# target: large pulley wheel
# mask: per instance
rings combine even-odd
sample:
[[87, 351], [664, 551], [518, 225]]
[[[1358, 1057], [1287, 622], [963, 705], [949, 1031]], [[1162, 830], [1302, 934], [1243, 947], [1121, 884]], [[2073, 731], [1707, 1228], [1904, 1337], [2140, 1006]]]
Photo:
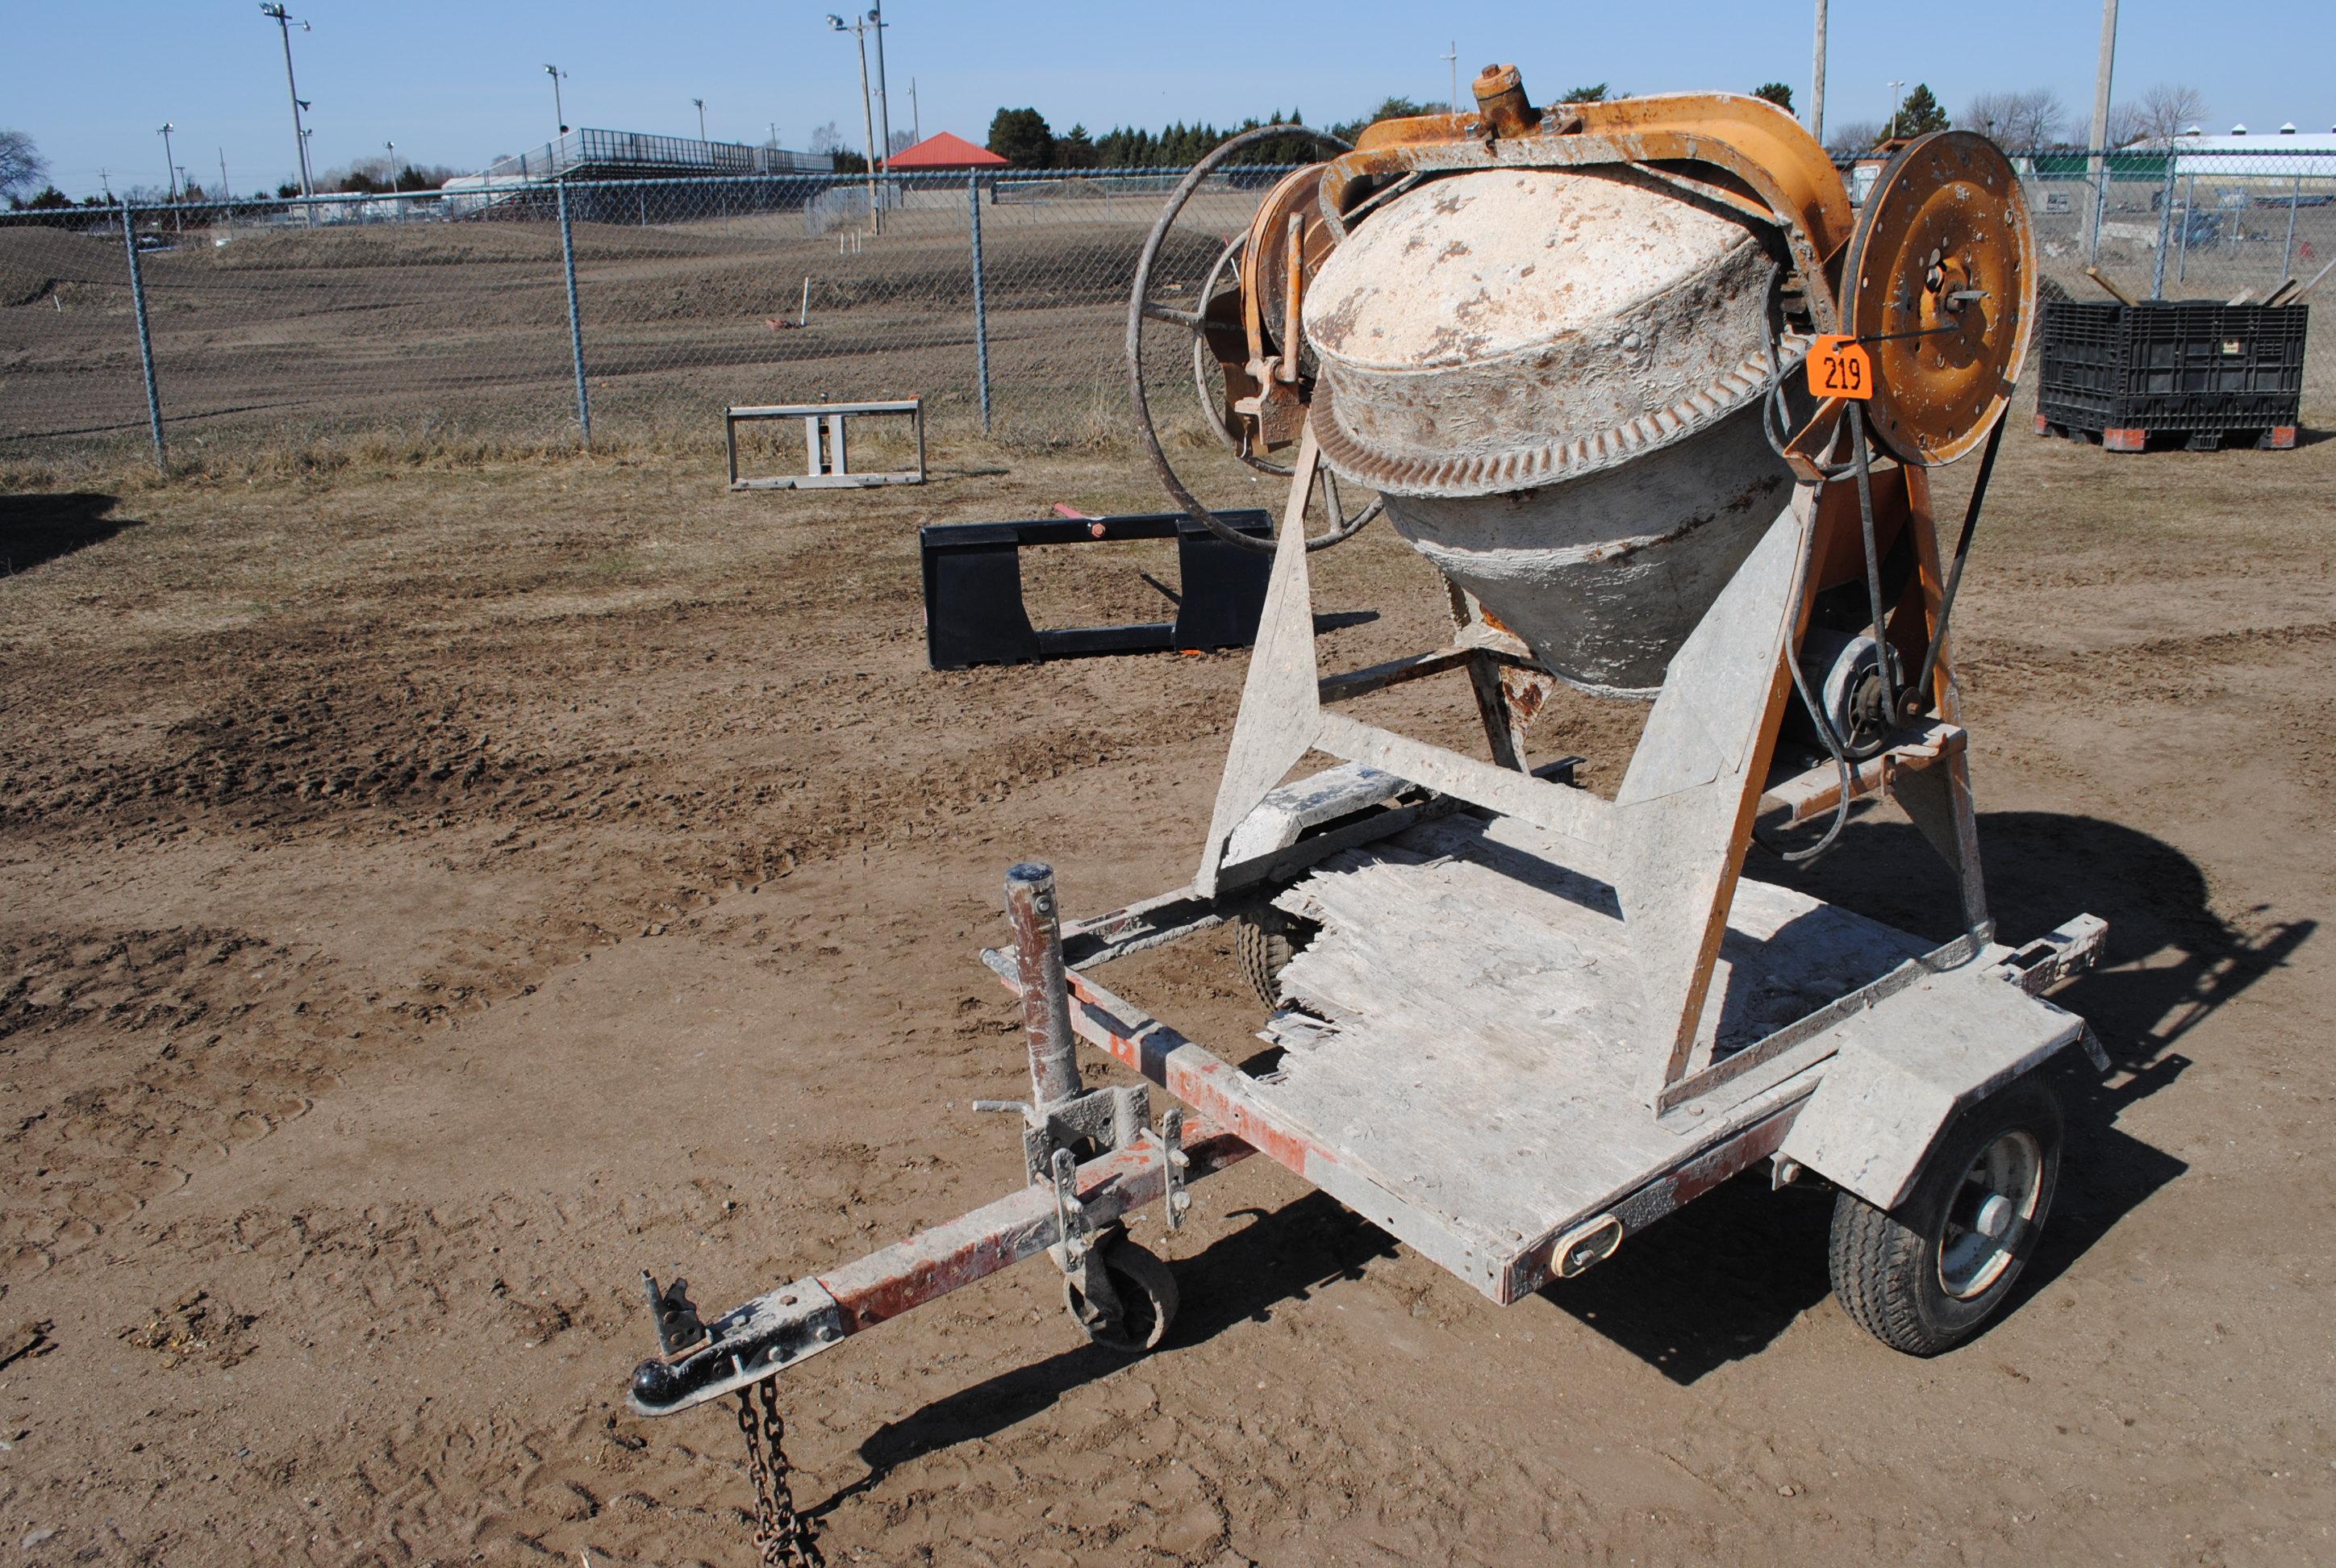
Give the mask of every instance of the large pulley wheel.
[[[1131, 290], [1124, 343], [1132, 404], [1138, 433], [1164, 490], [1189, 517], [1230, 544], [1247, 550], [1271, 553], [1274, 544], [1232, 528], [1196, 498], [1176, 472], [1158, 439], [1143, 373], [1142, 327], [1147, 318], [1180, 326], [1192, 334], [1194, 387], [1205, 420], [1220, 442], [1248, 465], [1274, 475], [1289, 475], [1292, 470], [1255, 452], [1229, 427], [1212, 399], [1205, 380], [1210, 352], [1205, 334], [1209, 305], [1243, 248], [1247, 231], [1228, 243], [1211, 269], [1192, 310], [1166, 305], [1152, 298], [1153, 275], [1162, 249], [1179, 215], [1203, 182], [1241, 148], [1276, 138], [1299, 138], [1343, 153], [1350, 144], [1322, 131], [1298, 125], [1268, 125], [1245, 131], [1220, 144], [1191, 170], [1173, 190], [1141, 250]], [[1354, 536], [1377, 515], [1381, 506], [1376, 501], [1351, 519], [1342, 515], [1334, 479], [1325, 468], [1320, 475], [1332, 524], [1327, 531], [1307, 540], [1308, 550], [1319, 550]]]
[[1888, 163], [1867, 198], [1846, 254], [1841, 285], [1844, 332], [1864, 344], [1873, 362], [1874, 390], [1865, 413], [1869, 427], [1890, 453], [1908, 464], [1925, 467], [1952, 462], [1974, 447], [2004, 414], [2032, 336], [2038, 274], [2033, 234], [2018, 176], [2001, 150], [1976, 132], [1946, 130], [1913, 139]]

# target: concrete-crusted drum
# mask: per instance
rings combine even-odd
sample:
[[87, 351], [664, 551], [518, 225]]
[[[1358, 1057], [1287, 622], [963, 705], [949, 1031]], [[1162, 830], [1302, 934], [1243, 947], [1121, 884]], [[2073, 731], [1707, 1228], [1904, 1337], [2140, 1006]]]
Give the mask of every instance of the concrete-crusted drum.
[[[1792, 478], [1760, 431], [1759, 400], [1768, 377], [1763, 325], [1777, 261], [1747, 219], [1637, 170], [1472, 172], [1430, 181], [1363, 219], [1322, 266], [1304, 300], [1304, 327], [1322, 366], [1314, 418], [1326, 458], [1338, 473], [1379, 490], [1397, 530], [1572, 683], [1599, 692], [1651, 696], [1668, 662], [1782, 505]], [[1787, 340], [1784, 362], [1796, 364], [1801, 347]]]

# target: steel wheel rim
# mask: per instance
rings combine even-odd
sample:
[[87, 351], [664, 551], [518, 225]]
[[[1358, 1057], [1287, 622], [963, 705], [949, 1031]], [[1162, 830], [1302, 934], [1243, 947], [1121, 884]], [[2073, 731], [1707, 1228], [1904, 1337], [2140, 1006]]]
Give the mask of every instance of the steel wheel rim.
[[[1228, 139], [1194, 165], [1173, 190], [1139, 254], [1131, 291], [1124, 340], [1130, 394], [1138, 436], [1165, 490], [1185, 513], [1223, 541], [1247, 551], [1271, 554], [1277, 550], [1273, 541], [1246, 535], [1230, 527], [1197, 500], [1176, 474], [1163, 448], [1152, 418], [1143, 375], [1141, 329], [1148, 312], [1152, 270], [1173, 223], [1192, 196], [1231, 153], [1245, 146], [1274, 136], [1301, 136], [1340, 151], [1352, 151], [1349, 144], [1325, 132], [1294, 123], [1259, 126]], [[1354, 519], [1333, 518], [1330, 531], [1304, 543], [1309, 553], [1329, 547], [1350, 538], [1377, 515], [1381, 503], [1375, 502]]]
[[1938, 1248], [1938, 1273], [1942, 1289], [1951, 1297], [1964, 1300], [1982, 1294], [1998, 1283], [2014, 1264], [2035, 1220], [2043, 1188], [2044, 1157], [2041, 1144], [2031, 1133], [2015, 1128], [1997, 1135], [1971, 1159], [1949, 1202]]

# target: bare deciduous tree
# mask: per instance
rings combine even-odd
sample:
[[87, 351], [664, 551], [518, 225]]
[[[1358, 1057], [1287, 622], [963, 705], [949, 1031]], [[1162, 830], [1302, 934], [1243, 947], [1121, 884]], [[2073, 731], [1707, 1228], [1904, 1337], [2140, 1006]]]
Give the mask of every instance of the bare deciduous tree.
[[0, 130], [0, 199], [24, 195], [41, 187], [48, 178], [49, 165], [42, 157], [29, 134], [16, 130]]
[[1837, 154], [1856, 154], [1870, 151], [1883, 138], [1885, 128], [1880, 122], [1859, 121], [1836, 123], [1829, 128], [1825, 142], [1828, 151]]
[[1985, 134], [2008, 154], [2031, 154], [2061, 140], [2068, 114], [2057, 94], [2046, 88], [2024, 91], [1988, 93], [1974, 97], [1958, 121], [1958, 127]]
[[2193, 125], [2202, 123], [2210, 108], [2201, 91], [2180, 83], [2161, 83], [2149, 88], [2139, 100], [2114, 105], [2109, 117], [2107, 137], [2110, 147], [2122, 147], [2138, 141], [2164, 144]]

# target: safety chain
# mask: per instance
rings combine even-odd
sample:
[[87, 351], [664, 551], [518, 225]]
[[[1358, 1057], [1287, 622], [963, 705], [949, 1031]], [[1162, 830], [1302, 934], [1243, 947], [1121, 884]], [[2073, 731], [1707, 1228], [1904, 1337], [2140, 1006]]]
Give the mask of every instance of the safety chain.
[[[789, 1482], [789, 1465], [784, 1450], [784, 1427], [778, 1409], [774, 1380], [765, 1379], [739, 1390], [738, 1425], [746, 1444], [749, 1474], [755, 1494], [755, 1526], [753, 1539], [764, 1568], [823, 1568], [824, 1561], [814, 1541], [809, 1523], [796, 1511]], [[758, 1415], [754, 1397], [758, 1389], [762, 1405]]]

